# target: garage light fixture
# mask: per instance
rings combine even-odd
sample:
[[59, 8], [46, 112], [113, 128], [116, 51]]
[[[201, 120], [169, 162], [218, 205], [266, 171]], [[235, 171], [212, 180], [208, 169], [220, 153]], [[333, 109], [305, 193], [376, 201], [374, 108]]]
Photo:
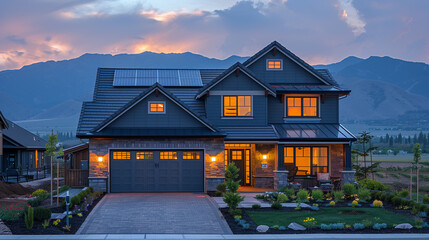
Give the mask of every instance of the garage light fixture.
[[215, 162], [216, 161], [216, 157], [214, 156], [212, 156], [211, 159], [212, 162]]
[[261, 157], [265, 160], [267, 159], [267, 155], [265, 154]]
[[103, 157], [98, 157], [98, 162], [102, 162], [103, 161]]

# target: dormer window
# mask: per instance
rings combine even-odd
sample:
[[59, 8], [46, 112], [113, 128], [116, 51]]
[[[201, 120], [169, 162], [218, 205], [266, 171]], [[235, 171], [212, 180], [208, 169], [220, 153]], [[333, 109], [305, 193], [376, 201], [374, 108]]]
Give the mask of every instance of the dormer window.
[[224, 96], [223, 99], [223, 116], [228, 117], [251, 117], [252, 115], [252, 103], [251, 96]]
[[269, 70], [282, 70], [283, 68], [283, 64], [282, 59], [269, 59], [268, 58], [267, 63], [266, 69]]
[[308, 96], [310, 97], [290, 96], [286, 96], [286, 117], [293, 117], [297, 118], [304, 117], [302, 118], [313, 117], [317, 117], [319, 116], [318, 111], [319, 98], [315, 96], [316, 97]]
[[165, 112], [165, 102], [149, 102], [148, 105], [149, 114], [164, 114]]

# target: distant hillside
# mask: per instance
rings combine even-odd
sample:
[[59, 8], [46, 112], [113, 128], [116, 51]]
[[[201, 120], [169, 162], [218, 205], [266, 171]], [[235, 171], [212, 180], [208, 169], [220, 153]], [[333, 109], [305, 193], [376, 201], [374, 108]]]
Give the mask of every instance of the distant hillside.
[[[248, 58], [236, 56], [223, 60], [214, 59], [191, 53], [171, 54], [145, 52], [140, 54], [121, 54], [112, 56], [108, 54], [85, 54], [77, 58], [63, 61], [51, 61], [38, 63], [26, 66], [18, 70], [8, 70], [0, 72], [0, 108], [6, 117], [12, 120], [18, 120], [20, 124], [35, 132], [43, 133], [54, 127], [68, 131], [75, 131], [82, 101], [91, 99], [95, 80], [96, 72], [98, 67], [129, 67], [152, 68], [227, 68], [238, 61], [243, 62]], [[390, 120], [400, 118], [407, 112], [411, 111], [416, 113], [429, 110], [429, 64], [409, 62], [387, 57], [372, 57], [365, 59], [354, 57], [349, 57], [337, 63], [314, 66], [318, 68], [328, 68], [342, 87], [353, 90], [351, 95], [340, 101], [341, 121], [384, 120]]]

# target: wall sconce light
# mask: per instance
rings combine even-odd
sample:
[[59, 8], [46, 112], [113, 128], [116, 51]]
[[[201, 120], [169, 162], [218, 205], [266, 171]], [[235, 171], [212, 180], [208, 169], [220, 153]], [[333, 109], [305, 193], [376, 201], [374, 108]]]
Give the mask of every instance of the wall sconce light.
[[216, 157], [214, 156], [212, 156], [211, 159], [212, 162], [215, 162], [216, 161]]
[[103, 161], [103, 157], [98, 157], [98, 162], [102, 162]]
[[261, 157], [265, 160], [267, 159], [267, 155], [265, 154]]

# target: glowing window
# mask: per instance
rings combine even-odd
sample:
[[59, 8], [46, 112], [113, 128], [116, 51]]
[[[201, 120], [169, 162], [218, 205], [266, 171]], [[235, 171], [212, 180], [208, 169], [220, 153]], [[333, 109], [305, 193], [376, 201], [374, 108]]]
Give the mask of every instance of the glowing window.
[[315, 175], [318, 173], [329, 173], [328, 164], [328, 147], [284, 147], [284, 161], [286, 169], [290, 169], [296, 166], [298, 171], [297, 171], [296, 175]]
[[149, 113], [165, 113], [165, 103], [163, 102], [149, 102]]
[[183, 152], [183, 159], [200, 159], [200, 153], [198, 152]]
[[136, 155], [136, 159], [153, 159], [153, 152], [137, 152]]
[[113, 159], [118, 160], [130, 160], [130, 152], [113, 152]]
[[231, 150], [231, 160], [243, 160], [243, 151], [239, 150]]
[[286, 97], [286, 109], [287, 117], [317, 117], [318, 115], [318, 97]]
[[267, 60], [267, 69], [270, 70], [282, 70], [282, 60]]
[[251, 116], [252, 112], [252, 107], [251, 96], [224, 96], [223, 100], [224, 110], [223, 112], [224, 116]]
[[177, 159], [177, 152], [161, 152], [160, 155], [160, 159], [175, 159], [173, 160]]

